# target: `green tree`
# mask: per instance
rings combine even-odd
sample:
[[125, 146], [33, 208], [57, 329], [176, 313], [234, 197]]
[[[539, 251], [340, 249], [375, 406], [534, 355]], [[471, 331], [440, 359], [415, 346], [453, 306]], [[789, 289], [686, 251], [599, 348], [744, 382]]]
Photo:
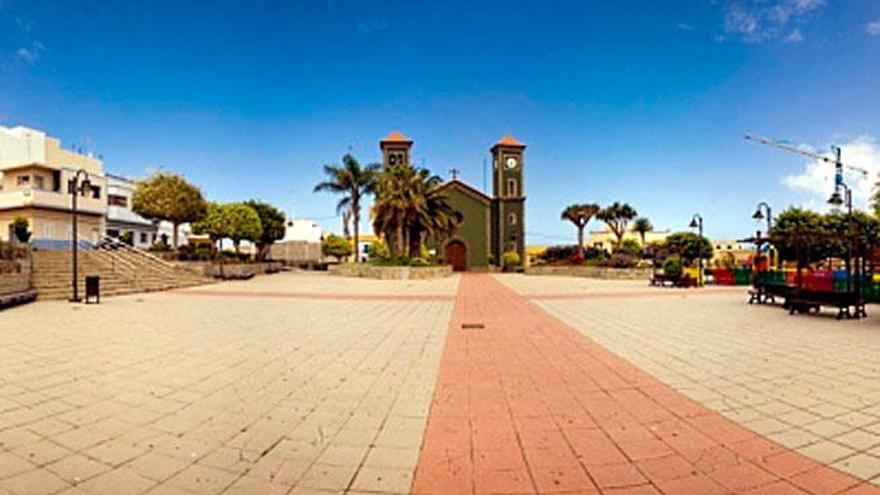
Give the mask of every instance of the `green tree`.
[[621, 243], [629, 224], [638, 214], [636, 210], [626, 203], [614, 202], [614, 203], [598, 212], [597, 217], [605, 223], [617, 239], [617, 246]]
[[262, 233], [255, 243], [257, 250], [257, 259], [261, 261], [266, 259], [270, 246], [275, 242], [284, 238], [285, 232], [285, 215], [278, 209], [274, 206], [268, 203], [256, 200], [251, 200], [244, 203], [246, 205], [254, 209], [259, 216], [262, 228]]
[[633, 230], [639, 234], [642, 248], [643, 252], [645, 251], [647, 246], [646, 241], [646, 233], [653, 231], [654, 227], [649, 219], [645, 217], [639, 217], [634, 220], [633, 225]]
[[773, 243], [777, 249], [781, 260], [797, 260], [799, 249], [809, 262], [821, 260], [826, 257], [825, 241], [817, 238], [809, 238], [805, 237], [799, 240], [797, 235], [821, 233], [825, 231], [823, 216], [816, 212], [796, 207], [790, 207], [776, 216], [769, 235], [776, 237]]
[[132, 198], [132, 207], [133, 211], [147, 218], [169, 221], [173, 227], [173, 247], [178, 247], [178, 228], [181, 223], [196, 222], [204, 217], [206, 210], [206, 203], [200, 190], [195, 186], [189, 183], [181, 176], [165, 172], [160, 172], [139, 183]]
[[13, 220], [11, 224], [12, 230], [15, 237], [18, 241], [22, 243], [26, 243], [30, 240], [31, 236], [31, 232], [29, 230], [29, 223], [27, 219], [20, 216], [16, 216]]
[[228, 218], [224, 213], [224, 206], [213, 202], [207, 202], [206, 207], [206, 214], [200, 221], [193, 223], [193, 232], [200, 235], [206, 235], [212, 240], [212, 249], [216, 251], [216, 243], [222, 239], [229, 237], [231, 232], [228, 222]]
[[317, 184], [314, 188], [314, 192], [327, 191], [342, 195], [341, 199], [337, 203], [337, 212], [345, 217], [345, 212], [350, 211], [354, 229], [354, 245], [359, 246], [359, 228], [361, 209], [361, 199], [374, 189], [379, 166], [375, 164], [362, 166], [355, 157], [350, 154], [342, 156], [342, 165], [324, 165], [324, 172], [326, 180]]
[[433, 175], [426, 169], [417, 169], [412, 184], [412, 201], [406, 215], [407, 233], [407, 242], [409, 249], [409, 257], [414, 258], [421, 257], [424, 243], [429, 238], [441, 238], [452, 235], [457, 229], [461, 222], [460, 214], [449, 204], [446, 192], [441, 188], [443, 181], [439, 176]]
[[679, 254], [683, 258], [687, 260], [696, 260], [701, 257], [705, 260], [712, 258], [713, 251], [713, 247], [709, 239], [692, 232], [683, 231], [671, 234], [667, 237], [665, 242], [667, 247], [674, 252]]
[[240, 254], [240, 241], [247, 240], [255, 243], [261, 238], [263, 231], [259, 215], [253, 208], [242, 203], [233, 203], [224, 205], [221, 210], [229, 229], [228, 237], [232, 240], [236, 254]]
[[596, 204], [588, 203], [590, 204], [574, 204], [565, 208], [561, 214], [561, 219], [569, 221], [575, 225], [577, 230], [577, 243], [579, 254], [583, 257], [584, 247], [584, 230], [589, 221], [600, 212], [601, 208]]
[[322, 242], [322, 253], [326, 256], [333, 256], [340, 259], [350, 256], [352, 253], [352, 247], [348, 240], [342, 237], [330, 233]]

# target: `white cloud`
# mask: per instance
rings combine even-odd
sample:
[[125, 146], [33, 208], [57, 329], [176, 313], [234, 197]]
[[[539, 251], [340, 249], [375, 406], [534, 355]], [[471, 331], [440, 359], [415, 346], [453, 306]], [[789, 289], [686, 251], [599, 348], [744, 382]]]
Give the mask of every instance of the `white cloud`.
[[16, 56], [18, 60], [31, 64], [35, 63], [39, 55], [35, 51], [25, 48], [19, 48], [16, 52]]
[[680, 31], [690, 31], [694, 30], [694, 26], [690, 24], [686, 23], [679, 23], [675, 25], [675, 30]]
[[880, 36], [880, 17], [874, 21], [867, 24], [866, 30], [869, 35], [876, 36]]
[[[845, 170], [844, 179], [853, 192], [854, 202], [864, 207], [868, 202], [880, 173], [880, 146], [873, 137], [863, 136], [841, 145], [841, 156], [843, 163], [863, 168], [868, 172], [868, 176], [849, 170]], [[807, 163], [801, 173], [785, 176], [781, 182], [790, 189], [812, 193], [816, 196], [817, 200], [825, 201], [830, 196], [834, 189], [834, 178], [835, 172], [833, 164], [818, 160]]]
[[799, 28], [796, 28], [783, 40], [787, 43], [800, 43], [804, 41], [804, 38]]
[[723, 9], [723, 28], [727, 38], [734, 38], [747, 43], [759, 43], [779, 39], [790, 42], [798, 42], [803, 41], [803, 36], [799, 28], [807, 20], [808, 16], [825, 5], [825, 0], [717, 0]]

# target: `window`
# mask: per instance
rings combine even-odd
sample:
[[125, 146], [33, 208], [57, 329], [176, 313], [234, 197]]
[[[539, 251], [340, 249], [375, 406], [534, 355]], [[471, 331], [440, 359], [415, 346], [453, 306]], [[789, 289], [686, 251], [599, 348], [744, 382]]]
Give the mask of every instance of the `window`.
[[508, 224], [512, 226], [517, 224], [517, 215], [514, 213], [510, 213], [508, 216]]
[[512, 196], [516, 196], [518, 195], [517, 190], [517, 183], [515, 179], [509, 178], [507, 181], [507, 196], [512, 197]]
[[148, 242], [148, 234], [144, 232], [141, 232], [139, 238], [140, 236], [140, 241], [138, 241], [142, 244], [144, 244]]
[[30, 184], [30, 176], [28, 175], [19, 175], [17, 178], [17, 185], [20, 186], [25, 186], [29, 184]]
[[51, 224], [46, 224], [43, 229], [44, 237], [48, 239], [52, 239], [54, 236], [54, 226]]
[[94, 199], [100, 199], [101, 197], [101, 188], [97, 186], [92, 186], [91, 189], [91, 194]]
[[34, 176], [35, 186], [38, 189], [43, 190], [44, 188], [44, 177], [40, 176]]
[[107, 199], [108, 197], [108, 205], [113, 206], [117, 206], [127, 208], [128, 204], [128, 198], [124, 196], [108, 194]]

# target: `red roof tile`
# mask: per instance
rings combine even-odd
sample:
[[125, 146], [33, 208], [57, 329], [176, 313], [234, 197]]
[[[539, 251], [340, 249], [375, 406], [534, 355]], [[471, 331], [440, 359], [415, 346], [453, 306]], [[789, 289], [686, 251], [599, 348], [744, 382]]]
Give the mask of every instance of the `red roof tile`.
[[494, 146], [513, 147], [520, 147], [524, 148], [525, 144], [517, 140], [513, 137], [509, 135], [504, 135]]

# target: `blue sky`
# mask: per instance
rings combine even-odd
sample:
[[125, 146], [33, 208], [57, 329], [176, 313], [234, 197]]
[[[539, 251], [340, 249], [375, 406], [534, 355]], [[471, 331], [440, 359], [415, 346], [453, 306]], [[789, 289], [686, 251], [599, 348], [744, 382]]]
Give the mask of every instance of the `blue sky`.
[[[650, 2], [464, 2], [334, 0], [149, 2], [0, 0], [0, 124], [40, 127], [72, 146], [84, 146], [104, 156], [107, 171], [138, 177], [157, 167], [181, 172], [217, 201], [265, 198], [299, 217], [318, 218], [327, 229], [339, 230], [332, 196], [311, 194], [322, 164], [336, 161], [349, 149], [364, 162], [379, 160], [378, 139], [397, 128], [415, 140], [414, 160], [445, 176], [450, 167], [460, 168], [464, 179], [480, 187], [490, 145], [505, 133], [527, 142], [527, 230], [531, 244], [573, 242], [574, 228], [558, 219], [567, 203], [627, 201], [660, 228], [685, 229], [694, 211], [704, 215], [707, 234], [718, 237], [746, 236], [757, 227], [750, 217], [757, 202], [767, 200], [778, 211], [790, 204], [821, 206], [831, 191], [831, 171], [800, 157], [744, 141], [742, 134], [753, 132], [825, 149], [833, 142], [844, 145], [844, 159], [880, 171], [880, 2], [828, 0], [705, 0]], [[871, 187], [850, 177], [862, 198]]]

